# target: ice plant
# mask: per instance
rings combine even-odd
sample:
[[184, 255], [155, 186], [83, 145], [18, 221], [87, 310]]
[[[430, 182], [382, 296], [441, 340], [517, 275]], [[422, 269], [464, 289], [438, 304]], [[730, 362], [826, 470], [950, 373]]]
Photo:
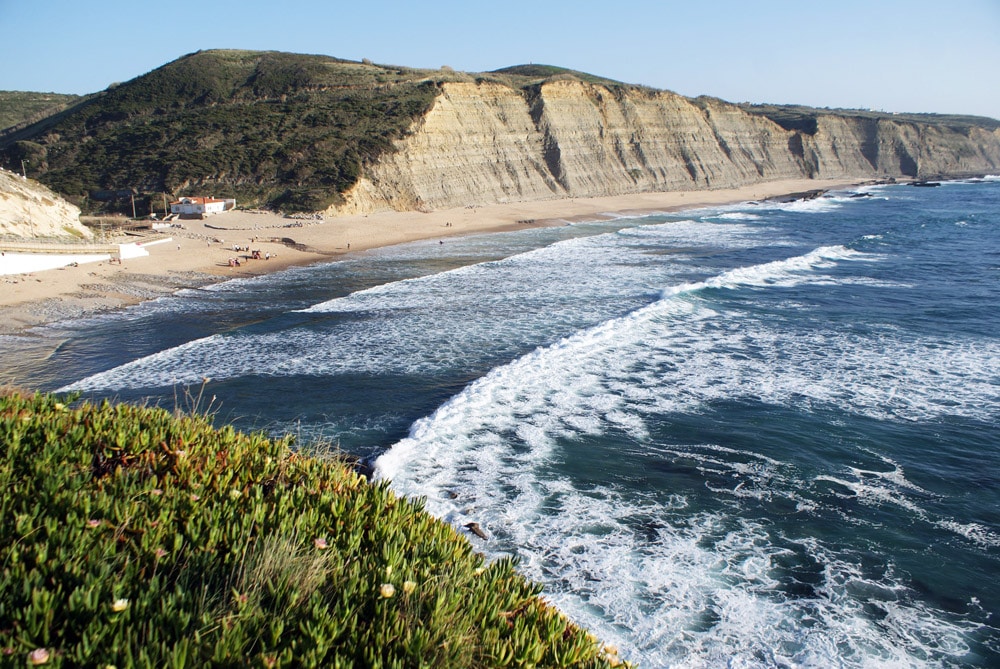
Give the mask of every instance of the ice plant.
[[[56, 412], [49, 397], [0, 394], [0, 476], [4, 509], [13, 509], [16, 522], [0, 523], [0, 561], [11, 577], [0, 581], [0, 666], [105, 666], [119, 662], [149, 666], [203, 666], [207, 657], [224, 666], [284, 666], [293, 664], [362, 666], [374, 641], [385, 666], [540, 666], [608, 669], [620, 661], [537, 600], [539, 588], [516, 574], [514, 559], [502, 558], [487, 566], [465, 538], [380, 484], [367, 484], [343, 463], [290, 451], [291, 440], [271, 441], [262, 435], [244, 436], [228, 428], [216, 432], [203, 417], [177, 418], [161, 410], [109, 405]], [[23, 583], [48, 584], [66, 576], [68, 564], [82, 587], [76, 596], [41, 596], [42, 588], [24, 588]], [[35, 527], [59, 527], [59, 535], [35, 531]], [[127, 649], [141, 649], [143, 659], [122, 654]], [[179, 461], [175, 448], [187, 448], [185, 461]], [[81, 453], [101, 453], [87, 464]], [[30, 548], [38, 560], [19, 559]], [[302, 653], [326, 649], [307, 660]], [[95, 559], [80, 559], [81, 549]]]

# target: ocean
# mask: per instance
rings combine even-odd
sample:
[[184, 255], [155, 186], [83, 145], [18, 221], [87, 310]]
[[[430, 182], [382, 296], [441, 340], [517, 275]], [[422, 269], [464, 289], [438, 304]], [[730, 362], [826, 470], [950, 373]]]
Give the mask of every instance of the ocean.
[[869, 186], [797, 202], [763, 202], [414, 243], [350, 256], [340, 261], [189, 290], [117, 312], [0, 337], [0, 374], [19, 385], [186, 408], [212, 409], [218, 422], [329, 444], [367, 459], [400, 495], [426, 498], [426, 509], [458, 527], [477, 521], [490, 537], [469, 539], [488, 556], [515, 555], [524, 575], [543, 583], [548, 600], [643, 667], [877, 667], [1000, 666], [1000, 176], [928, 186]]

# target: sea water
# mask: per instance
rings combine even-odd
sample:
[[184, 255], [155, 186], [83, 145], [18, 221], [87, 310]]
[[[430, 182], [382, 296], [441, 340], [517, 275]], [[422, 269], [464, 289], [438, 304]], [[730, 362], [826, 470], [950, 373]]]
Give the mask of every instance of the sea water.
[[331, 443], [368, 459], [401, 495], [425, 498], [428, 510], [458, 527], [477, 521], [490, 537], [472, 540], [488, 556], [515, 555], [524, 574], [544, 584], [546, 598], [643, 667], [833, 667], [1000, 666], [1000, 178], [985, 178], [926, 188], [878, 185], [792, 203], [766, 202], [417, 243], [353, 256], [343, 261], [197, 289], [114, 313], [0, 338], [4, 374], [19, 384], [184, 407], [201, 391], [220, 422]]

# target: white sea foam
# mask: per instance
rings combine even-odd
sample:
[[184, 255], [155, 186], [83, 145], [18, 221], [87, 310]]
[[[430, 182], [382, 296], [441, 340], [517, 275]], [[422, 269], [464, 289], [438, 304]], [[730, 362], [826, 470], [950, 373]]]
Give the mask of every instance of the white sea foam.
[[751, 221], [760, 220], [762, 217], [756, 214], [744, 211], [735, 211], [733, 212], [728, 212], [718, 215], [716, 218], [723, 220], [744, 220]]
[[[1000, 378], [1000, 352], [993, 344], [909, 341], [898, 332], [820, 328], [813, 334], [792, 336], [770, 320], [738, 317], [704, 298], [703, 291], [790, 287], [806, 282], [837, 282], [823, 273], [842, 262], [878, 262], [880, 257], [833, 245], [793, 258], [725, 272], [708, 280], [672, 287], [651, 305], [539, 349], [489, 373], [411, 428], [411, 434], [377, 460], [377, 474], [407, 496], [427, 497], [428, 510], [457, 525], [476, 520], [493, 534], [488, 551], [518, 553], [528, 575], [549, 583], [549, 597], [575, 617], [649, 666], [789, 665], [834, 666], [910, 666], [920, 658], [943, 662], [963, 656], [977, 627], [903, 595], [905, 579], [888, 570], [876, 576], [866, 575], [861, 559], [808, 538], [799, 540], [822, 571], [814, 596], [788, 598], [776, 584], [782, 551], [762, 524], [705, 511], [670, 522], [671, 509], [687, 506], [686, 500], [654, 492], [618, 495], [614, 475], [605, 488], [577, 488], [557, 474], [560, 460], [585, 456], [562, 450], [591, 436], [624, 433], [653, 451], [644, 417], [696, 411], [714, 401], [746, 397], [769, 404], [806, 409], [828, 405], [841, 411], [879, 417], [924, 420], [950, 414], [989, 419], [997, 396], [993, 379]], [[823, 490], [801, 489], [801, 475], [792, 466], [761, 455], [705, 444], [672, 447], [663, 453], [692, 464], [719, 498], [766, 503], [782, 497], [799, 513], [833, 513], [852, 523], [865, 522], [823, 498], [856, 500], [867, 506], [894, 506], [921, 520], [946, 526], [956, 521], [935, 516], [925, 508], [929, 493], [911, 482], [898, 464], [883, 460], [884, 468], [848, 467], [813, 479]], [[954, 528], [974, 541], [984, 541], [976, 527]], [[881, 623], [864, 612], [874, 607], [886, 612]]]
[[[636, 257], [636, 248], [683, 248], [707, 244], [727, 248], [746, 248], [762, 243], [753, 229], [739, 224], [709, 224], [699, 221], [679, 221], [590, 237], [570, 239], [500, 260], [479, 263], [423, 277], [395, 281], [302, 309], [305, 318], [339, 314], [352, 315], [351, 321], [332, 322], [329, 326], [299, 327], [290, 335], [287, 331], [256, 333], [238, 331], [194, 341], [173, 349], [157, 353], [68, 385], [65, 389], [90, 391], [150, 388], [197, 383], [205, 376], [218, 380], [248, 375], [401, 374], [421, 373], [469, 360], [469, 356], [496, 347], [496, 341], [534, 342], [550, 328], [565, 332], [600, 320], [610, 305], [630, 298], [636, 306], [648, 301], [675, 272], [692, 270], [672, 262], [655, 263]], [[483, 286], [483, 291], [469, 291], [469, 286]], [[572, 294], [564, 297], [566, 286], [572, 286]], [[490, 321], [483, 321], [482, 313], [490, 313]]]

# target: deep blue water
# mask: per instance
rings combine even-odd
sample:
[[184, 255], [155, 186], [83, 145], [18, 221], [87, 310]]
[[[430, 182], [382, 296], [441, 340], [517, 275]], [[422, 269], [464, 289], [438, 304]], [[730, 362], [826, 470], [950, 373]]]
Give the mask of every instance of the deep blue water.
[[644, 666], [1000, 666], [1000, 178], [923, 188], [884, 185], [791, 204], [762, 203], [406, 245], [323, 265], [181, 293], [114, 314], [37, 329], [23, 337], [0, 337], [1, 373], [21, 384], [124, 399], [149, 398], [171, 408], [204, 379], [219, 421], [330, 442], [371, 459], [401, 494], [427, 497], [428, 510], [458, 525], [475, 520], [492, 536], [479, 547], [490, 555], [517, 554], [523, 573], [544, 583], [550, 600]]

